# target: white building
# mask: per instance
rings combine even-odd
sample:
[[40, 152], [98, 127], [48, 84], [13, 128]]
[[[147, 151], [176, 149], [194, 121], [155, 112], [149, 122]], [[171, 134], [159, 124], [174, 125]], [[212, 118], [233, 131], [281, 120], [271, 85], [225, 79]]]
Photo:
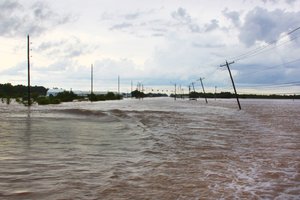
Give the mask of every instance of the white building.
[[57, 96], [58, 93], [63, 92], [66, 90], [55, 88], [52, 89], [49, 89], [46, 94], [46, 96], [51, 96], [49, 95], [56, 96]]

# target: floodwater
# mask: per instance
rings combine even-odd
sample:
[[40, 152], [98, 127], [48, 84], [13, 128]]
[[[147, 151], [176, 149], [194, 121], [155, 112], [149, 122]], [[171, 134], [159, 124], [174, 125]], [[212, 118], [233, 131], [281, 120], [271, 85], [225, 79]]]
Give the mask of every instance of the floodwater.
[[0, 199], [10, 200], [15, 199], [45, 200], [62, 199], [198, 199], [300, 199], [300, 101], [286, 100], [241, 100], [243, 110], [239, 111], [234, 100], [209, 100], [208, 105], [202, 100], [194, 101], [166, 98], [140, 100], [130, 99], [119, 101], [66, 103], [59, 105], [25, 107], [14, 103], [10, 105], [0, 104]]

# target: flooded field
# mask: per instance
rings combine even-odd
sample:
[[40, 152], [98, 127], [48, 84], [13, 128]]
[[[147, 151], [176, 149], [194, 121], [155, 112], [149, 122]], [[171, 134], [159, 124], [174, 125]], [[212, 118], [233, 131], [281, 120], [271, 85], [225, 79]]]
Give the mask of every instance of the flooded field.
[[117, 199], [262, 199], [300, 199], [300, 101], [286, 100], [241, 100], [243, 110], [239, 111], [234, 100], [210, 100], [206, 105], [204, 101], [174, 100], [170, 98], [158, 98], [141, 100], [129, 99], [120, 101], [68, 103], [51, 106], [33, 106], [29, 109], [17, 104], [0, 104], [0, 199]]

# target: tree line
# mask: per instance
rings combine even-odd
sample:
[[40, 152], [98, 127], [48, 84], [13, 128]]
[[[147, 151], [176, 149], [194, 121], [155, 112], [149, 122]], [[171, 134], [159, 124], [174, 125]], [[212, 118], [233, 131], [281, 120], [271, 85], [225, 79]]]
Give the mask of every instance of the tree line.
[[[229, 92], [211, 93], [205, 93], [205, 94], [201, 92], [190, 92], [190, 94], [180, 95], [182, 94], [176, 94], [177, 99], [183, 96], [186, 98], [205, 98], [203, 97], [210, 98], [235, 98], [235, 94]], [[262, 99], [300, 99], [300, 95], [292, 94], [288, 95], [284, 95], [272, 94], [268, 95], [250, 94], [238, 94], [239, 98], [243, 98]], [[175, 95], [171, 93], [171, 97], [174, 97]]]

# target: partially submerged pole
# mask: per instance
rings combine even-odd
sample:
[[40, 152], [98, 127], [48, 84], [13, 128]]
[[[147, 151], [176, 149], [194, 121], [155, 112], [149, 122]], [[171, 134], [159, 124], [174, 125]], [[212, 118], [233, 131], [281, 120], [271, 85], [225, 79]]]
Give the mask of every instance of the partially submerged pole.
[[205, 78], [201, 78], [199, 79], [201, 83], [201, 85], [203, 90], [204, 96], [206, 103], [208, 103], [206, 96], [205, 89], [204, 88], [203, 81], [201, 81]]
[[226, 59], [226, 64], [220, 65], [220, 67], [227, 66], [227, 67], [231, 80], [234, 90], [238, 105], [240, 110], [241, 110], [241, 107], [238, 96], [234, 82], [233, 78], [232, 77], [231, 71], [229, 65], [234, 63], [234, 61], [229, 63], [228, 63]]

